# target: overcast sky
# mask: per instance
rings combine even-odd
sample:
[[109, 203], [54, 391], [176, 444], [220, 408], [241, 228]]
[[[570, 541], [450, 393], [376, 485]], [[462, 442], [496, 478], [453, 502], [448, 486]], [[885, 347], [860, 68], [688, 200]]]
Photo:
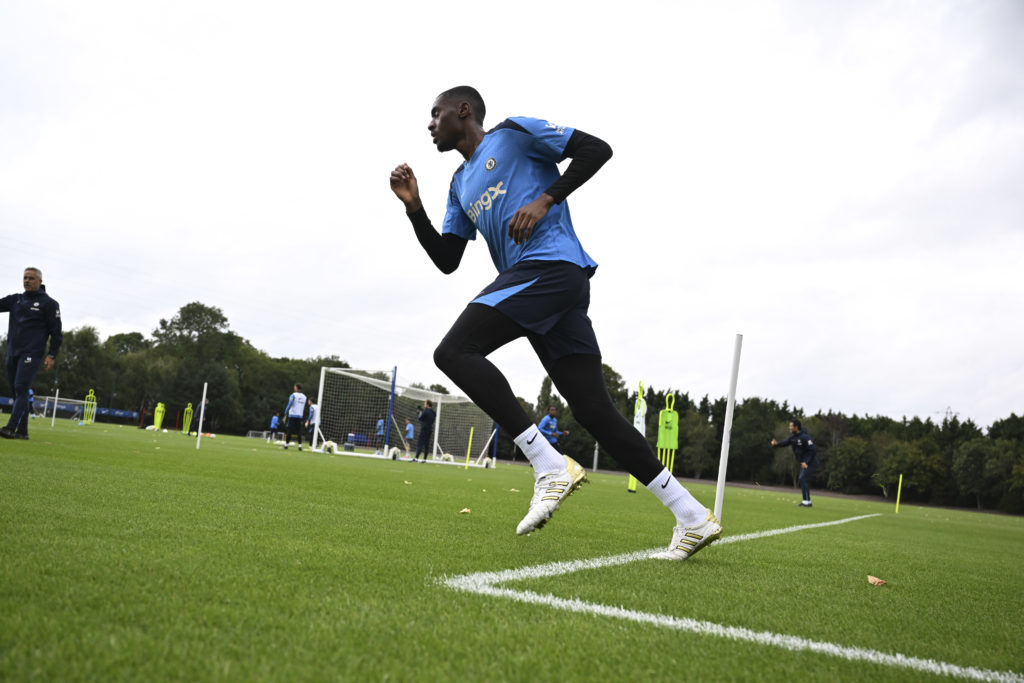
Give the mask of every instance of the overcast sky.
[[[95, 326], [101, 335], [152, 330], [191, 300], [222, 308], [234, 331], [273, 356], [337, 355], [356, 368], [399, 369], [399, 381], [452, 384], [432, 365], [432, 350], [463, 306], [496, 275], [482, 240], [472, 243], [455, 275], [439, 274], [421, 250], [387, 179], [393, 166], [407, 161], [417, 173], [427, 212], [440, 226], [449, 182], [462, 157], [435, 152], [426, 129], [433, 97], [453, 85], [474, 84], [486, 99], [488, 128], [513, 115], [535, 116], [581, 129], [609, 141], [615, 157], [569, 200], [577, 233], [600, 267], [592, 282], [592, 315], [606, 361], [628, 381], [716, 397], [726, 395], [735, 334], [744, 334], [738, 394], [784, 400], [805, 410], [941, 419], [948, 409], [985, 426], [1024, 407], [1024, 3], [1016, 0], [661, 2], [598, 3], [520, 2], [513, 6], [416, 3], [5, 0], [0, 6], [0, 274], [10, 292], [20, 291], [22, 267], [40, 266], [50, 294], [60, 301], [65, 327]], [[535, 402], [544, 373], [525, 340], [494, 353], [518, 394]]]

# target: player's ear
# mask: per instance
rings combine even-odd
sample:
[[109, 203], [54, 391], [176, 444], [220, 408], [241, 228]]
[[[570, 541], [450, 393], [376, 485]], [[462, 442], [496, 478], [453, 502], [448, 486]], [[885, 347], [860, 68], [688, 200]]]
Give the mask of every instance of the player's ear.
[[472, 116], [472, 112], [470, 104], [465, 101], [463, 101], [458, 104], [457, 109], [457, 114], [460, 119], [468, 118]]

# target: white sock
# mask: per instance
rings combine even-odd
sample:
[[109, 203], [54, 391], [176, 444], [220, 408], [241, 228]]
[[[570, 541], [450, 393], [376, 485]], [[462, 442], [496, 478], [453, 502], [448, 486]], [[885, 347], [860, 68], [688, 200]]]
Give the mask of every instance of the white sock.
[[676, 518], [678, 526], [693, 526], [705, 521], [708, 509], [700, 503], [665, 468], [646, 487], [667, 507], [672, 511]]
[[557, 452], [540, 432], [537, 426], [531, 424], [524, 432], [514, 438], [515, 444], [522, 450], [533, 467], [535, 476], [560, 471], [566, 468], [564, 456]]

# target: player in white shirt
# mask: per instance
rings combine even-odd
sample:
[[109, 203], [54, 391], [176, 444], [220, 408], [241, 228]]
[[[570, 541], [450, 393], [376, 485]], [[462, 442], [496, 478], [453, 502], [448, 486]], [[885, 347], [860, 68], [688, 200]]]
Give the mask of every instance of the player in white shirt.
[[294, 392], [290, 395], [288, 403], [285, 410], [286, 420], [286, 432], [284, 449], [287, 449], [290, 444], [291, 435], [295, 434], [298, 440], [298, 450], [302, 451], [302, 421], [305, 411], [307, 399], [306, 395], [302, 391], [302, 386], [299, 382], [294, 385]]

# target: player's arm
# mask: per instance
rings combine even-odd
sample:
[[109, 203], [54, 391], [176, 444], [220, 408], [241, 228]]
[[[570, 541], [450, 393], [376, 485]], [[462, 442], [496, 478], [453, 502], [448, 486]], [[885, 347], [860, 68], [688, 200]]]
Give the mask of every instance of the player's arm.
[[392, 190], [405, 206], [407, 214], [419, 242], [437, 268], [447, 275], [454, 272], [460, 264], [467, 242], [465, 239], [453, 234], [441, 234], [435, 229], [426, 213], [419, 196], [418, 183], [412, 170], [407, 164], [401, 164], [392, 171], [390, 181]]
[[59, 306], [51, 300], [51, 306], [47, 313], [47, 331], [49, 338], [49, 346], [48, 353], [44, 361], [44, 365], [47, 371], [51, 370], [54, 366], [55, 360], [63, 341], [62, 327], [62, 323], [60, 315]]
[[565, 172], [534, 201], [517, 210], [509, 225], [509, 237], [519, 244], [529, 239], [534, 227], [547, 213], [554, 204], [559, 204], [594, 175], [612, 157], [612, 149], [607, 143], [600, 139], [577, 129], [572, 132], [563, 153], [563, 157], [572, 159]]
[[575, 129], [566, 144], [563, 158], [573, 159], [565, 171], [545, 192], [557, 205], [591, 178], [612, 156], [612, 149], [604, 140]]
[[0, 298], [0, 312], [6, 312], [11, 311], [14, 304], [17, 300], [18, 294], [13, 294]]

